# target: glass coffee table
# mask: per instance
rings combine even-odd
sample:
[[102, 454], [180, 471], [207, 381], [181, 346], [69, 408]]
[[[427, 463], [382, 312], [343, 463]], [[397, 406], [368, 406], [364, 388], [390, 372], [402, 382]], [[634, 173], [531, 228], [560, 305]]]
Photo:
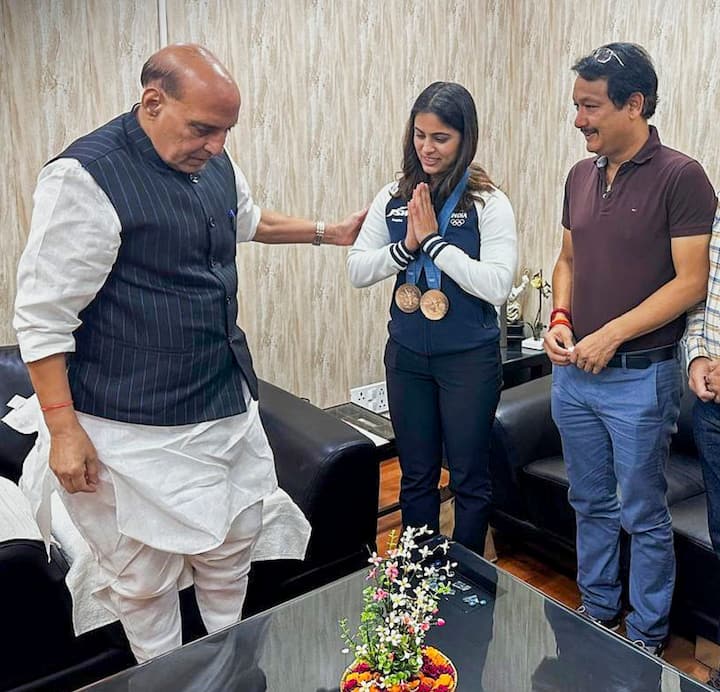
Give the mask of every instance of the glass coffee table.
[[[446, 626], [432, 629], [427, 641], [451, 657], [458, 671], [459, 692], [696, 692], [709, 689], [620, 637], [592, 623], [504, 571], [458, 545], [451, 546], [450, 557], [458, 562], [452, 593], [440, 606]], [[234, 626], [194, 642], [158, 658], [82, 689], [97, 692], [337, 692], [341, 674], [353, 656], [342, 653], [343, 645], [338, 632], [338, 620], [347, 616], [352, 630], [361, 611], [366, 572], [362, 571], [243, 621]]]

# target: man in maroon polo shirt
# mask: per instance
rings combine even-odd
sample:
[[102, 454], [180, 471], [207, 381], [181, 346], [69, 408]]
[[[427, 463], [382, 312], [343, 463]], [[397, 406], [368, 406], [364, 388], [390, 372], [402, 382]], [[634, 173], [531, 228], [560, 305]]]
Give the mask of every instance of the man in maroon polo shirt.
[[577, 111], [575, 123], [595, 157], [582, 160], [570, 170], [565, 187], [562, 248], [553, 273], [554, 308], [544, 346], [553, 364], [552, 413], [561, 434], [570, 487], [569, 498], [577, 517], [578, 584], [583, 602], [578, 612], [615, 630], [621, 621], [621, 586], [619, 578], [619, 536], [621, 526], [631, 537], [630, 600], [632, 608], [625, 621], [628, 639], [658, 655], [666, 638], [675, 573], [671, 523], [667, 506], [664, 467], [679, 411], [681, 375], [675, 347], [683, 333], [686, 309], [704, 298], [709, 270], [708, 247], [716, 203], [714, 191], [700, 164], [687, 156], [662, 145], [656, 129], [648, 124], [657, 103], [657, 76], [646, 50], [631, 43], [610, 43], [581, 59], [572, 68], [577, 74], [572, 97]]

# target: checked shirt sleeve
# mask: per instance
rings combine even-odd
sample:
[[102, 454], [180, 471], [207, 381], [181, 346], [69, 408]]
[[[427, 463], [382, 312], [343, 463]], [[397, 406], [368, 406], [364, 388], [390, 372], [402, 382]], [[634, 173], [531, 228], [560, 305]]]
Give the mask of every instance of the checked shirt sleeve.
[[684, 338], [686, 361], [688, 367], [694, 359], [699, 357], [720, 358], [720, 207], [715, 216], [710, 244], [710, 272], [706, 300], [696, 305], [688, 312], [686, 330]]

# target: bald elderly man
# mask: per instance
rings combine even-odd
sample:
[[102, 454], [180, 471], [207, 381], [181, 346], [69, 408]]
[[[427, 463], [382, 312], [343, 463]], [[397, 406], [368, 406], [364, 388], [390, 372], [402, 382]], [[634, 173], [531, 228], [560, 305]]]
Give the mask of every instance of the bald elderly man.
[[[245, 177], [224, 148], [228, 131], [237, 123], [241, 100], [237, 83], [213, 54], [198, 45], [173, 45], [156, 52], [141, 69], [142, 99], [133, 109], [74, 142], [43, 168], [36, 187], [30, 235], [19, 265], [14, 327], [43, 415], [33, 456], [42, 462], [24, 483], [32, 491], [50, 479], [100, 567], [101, 586], [95, 595], [122, 622], [138, 662], [146, 660], [182, 644], [177, 585], [183, 570], [191, 568], [201, 614], [210, 632], [239, 620], [252, 556], [264, 553], [302, 558], [309, 528], [297, 507], [277, 509], [291, 500], [278, 491], [273, 459], [257, 410], [258, 385], [244, 333], [237, 326], [237, 280], [235, 252], [237, 242], [353, 244], [363, 218], [359, 212], [334, 225], [290, 217], [255, 207]], [[261, 530], [269, 505], [280, 518]]]

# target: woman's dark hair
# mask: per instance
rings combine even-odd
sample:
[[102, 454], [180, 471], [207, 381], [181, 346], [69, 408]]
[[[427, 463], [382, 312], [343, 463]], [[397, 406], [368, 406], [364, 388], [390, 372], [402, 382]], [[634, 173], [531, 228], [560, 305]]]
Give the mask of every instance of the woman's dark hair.
[[621, 42], [602, 45], [589, 55], [578, 60], [571, 68], [585, 81], [607, 80], [607, 95], [618, 110], [628, 102], [631, 95], [638, 92], [644, 96], [642, 115], [647, 121], [655, 112], [658, 99], [657, 93], [658, 79], [651, 58], [645, 49], [637, 44]]
[[[478, 164], [472, 164], [478, 146], [478, 124], [476, 108], [471, 94], [460, 84], [448, 82], [433, 82], [419, 95], [412, 108], [405, 130], [403, 145], [403, 163], [397, 196], [405, 200], [410, 199], [416, 186], [421, 182], [429, 182], [435, 206], [447, 199], [465, 172], [470, 166], [471, 172], [466, 191], [461, 201], [461, 208], [466, 211], [478, 197], [480, 191], [493, 191], [496, 187], [485, 171]], [[461, 136], [457, 157], [452, 166], [431, 183], [430, 178], [424, 171], [415, 149], [414, 138], [415, 117], [421, 113], [433, 113], [446, 125], [458, 131]]]

